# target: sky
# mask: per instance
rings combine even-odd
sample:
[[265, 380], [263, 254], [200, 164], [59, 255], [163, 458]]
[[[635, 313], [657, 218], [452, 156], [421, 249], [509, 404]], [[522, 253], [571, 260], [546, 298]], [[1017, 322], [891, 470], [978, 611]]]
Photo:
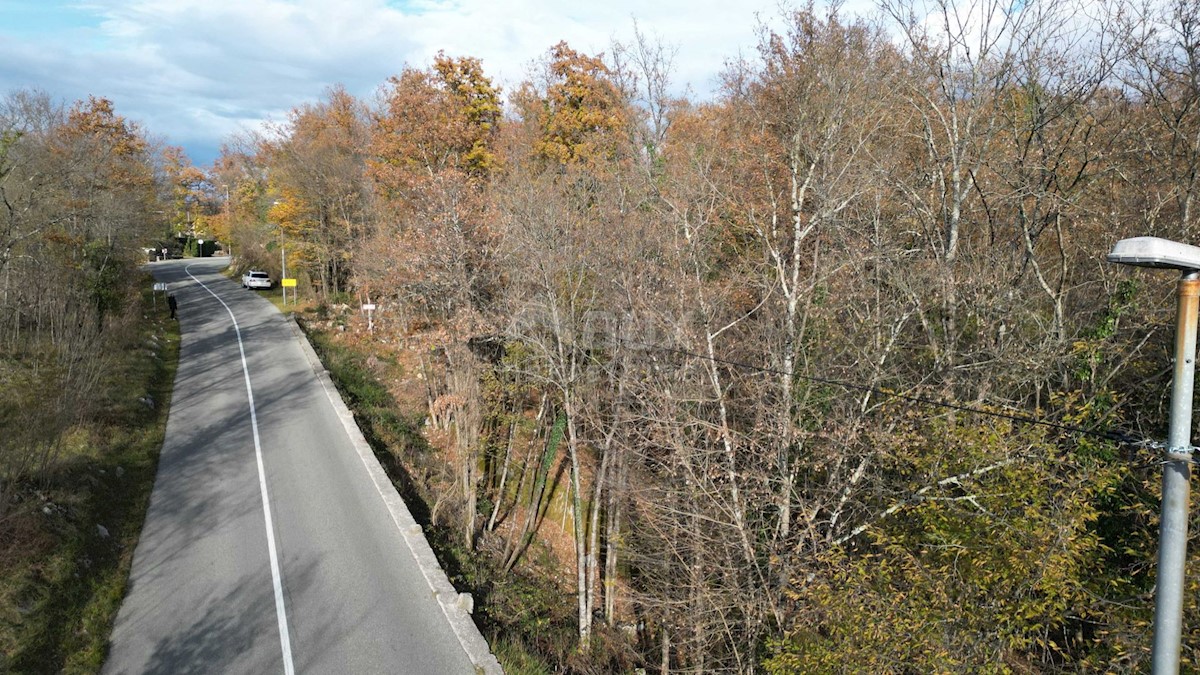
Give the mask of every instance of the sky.
[[[424, 69], [441, 49], [451, 56], [480, 57], [486, 73], [507, 92], [526, 77], [532, 63], [562, 39], [582, 53], [608, 52], [613, 40], [631, 41], [635, 28], [675, 49], [675, 91], [711, 98], [726, 61], [754, 53], [759, 25], [780, 25], [780, 0], [0, 0], [0, 96], [19, 89], [37, 88], [68, 104], [91, 95], [112, 99], [118, 113], [139, 122], [146, 131], [184, 149], [198, 166], [210, 164], [222, 142], [239, 132], [286, 121], [289, 109], [319, 99], [328, 86], [338, 83], [366, 101], [407, 65]], [[849, 0], [841, 13], [868, 13], [873, 6], [871, 0]]]

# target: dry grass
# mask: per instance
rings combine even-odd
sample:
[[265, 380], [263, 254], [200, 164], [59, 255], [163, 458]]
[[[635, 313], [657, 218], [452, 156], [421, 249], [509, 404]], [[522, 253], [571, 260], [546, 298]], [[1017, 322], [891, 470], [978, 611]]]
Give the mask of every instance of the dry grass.
[[[18, 482], [9, 515], [0, 524], [0, 672], [98, 672], [103, 662], [113, 621], [123, 598], [133, 551], [145, 516], [164, 430], [179, 346], [177, 323], [167, 320], [163, 306], [155, 314], [148, 292], [143, 299], [144, 321], [115, 359], [94, 416], [70, 431], [51, 466]], [[153, 406], [146, 404], [146, 395], [154, 400]]]

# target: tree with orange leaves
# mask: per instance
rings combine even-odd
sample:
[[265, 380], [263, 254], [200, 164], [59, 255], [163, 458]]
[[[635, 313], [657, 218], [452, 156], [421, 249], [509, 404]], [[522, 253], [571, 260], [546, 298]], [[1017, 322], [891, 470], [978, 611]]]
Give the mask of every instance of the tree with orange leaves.
[[163, 169], [170, 191], [169, 198], [171, 213], [171, 225], [174, 232], [190, 234], [196, 234], [196, 224], [201, 213], [201, 207], [207, 196], [207, 178], [203, 172], [193, 165], [181, 147], [169, 146], [163, 150]]
[[549, 51], [544, 78], [540, 84], [527, 83], [516, 95], [516, 102], [523, 118], [537, 127], [539, 137], [534, 146], [535, 153], [545, 160], [565, 165], [575, 163], [588, 164], [616, 157], [629, 121], [628, 109], [624, 98], [601, 57], [582, 54], [574, 50], [565, 42], [560, 42]]
[[351, 249], [354, 242], [368, 233], [372, 221], [371, 194], [364, 179], [365, 163], [364, 153], [368, 138], [366, 107], [342, 87], [329, 88], [322, 102], [296, 108], [292, 111], [288, 127], [280, 131], [278, 140], [266, 142], [264, 148], [270, 159], [270, 183], [288, 209], [296, 214], [285, 226], [293, 237], [288, 245], [300, 259], [323, 295], [344, 291], [351, 272]]
[[416, 193], [427, 183], [446, 172], [457, 172], [470, 179], [482, 179], [499, 164], [494, 142], [501, 115], [499, 91], [484, 74], [480, 60], [468, 57], [454, 59], [440, 52], [432, 68], [425, 70], [407, 69], [390, 79], [382, 110], [375, 118], [368, 172], [395, 208], [405, 209], [405, 202], [420, 199]]
[[484, 219], [485, 187], [500, 163], [495, 145], [501, 113], [499, 91], [484, 74], [480, 60], [472, 58], [451, 58], [440, 52], [431, 68], [424, 70], [409, 68], [389, 80], [390, 88], [374, 121], [368, 171], [386, 206], [376, 235], [358, 248], [358, 287], [369, 297], [386, 299], [437, 323], [454, 337], [446, 351], [449, 371], [447, 382], [453, 396], [446, 399], [470, 403], [451, 412], [456, 419], [456, 473], [462, 493], [463, 532], [466, 546], [472, 546], [478, 529], [476, 487], [479, 480], [479, 396], [474, 388], [479, 378], [463, 345], [479, 324], [479, 312], [493, 294], [497, 281], [493, 269], [494, 236]]
[[500, 114], [499, 91], [484, 74], [478, 58], [452, 58], [440, 53], [428, 70], [407, 69], [390, 80], [391, 88], [374, 124], [367, 172], [386, 202], [387, 213], [376, 237], [361, 247], [364, 287], [385, 288], [404, 304], [438, 318], [448, 318], [461, 308], [470, 308], [488, 294], [491, 236], [483, 220], [483, 188], [500, 162], [496, 144]]

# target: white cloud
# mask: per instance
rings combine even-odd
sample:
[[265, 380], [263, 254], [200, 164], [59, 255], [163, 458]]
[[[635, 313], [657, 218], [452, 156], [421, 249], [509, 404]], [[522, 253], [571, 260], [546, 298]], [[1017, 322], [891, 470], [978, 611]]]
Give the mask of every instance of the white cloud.
[[342, 82], [355, 95], [368, 96], [406, 64], [424, 67], [438, 51], [481, 58], [486, 72], [508, 90], [524, 78], [528, 64], [562, 39], [586, 54], [609, 50], [612, 39], [630, 39], [635, 18], [642, 31], [678, 47], [677, 80], [704, 97], [710, 95], [725, 61], [754, 48], [757, 17], [774, 24], [781, 13], [776, 0], [686, 0], [579, 2], [557, 0], [412, 0], [390, 3], [380, 0], [88, 0], [77, 7], [93, 17], [81, 27], [24, 38], [0, 28], [0, 91], [34, 85], [73, 100], [91, 94], [113, 98], [120, 112], [142, 121], [148, 129], [190, 149], [197, 160], [206, 162], [223, 136], [267, 119], [282, 120], [292, 107], [318, 98], [326, 86]]

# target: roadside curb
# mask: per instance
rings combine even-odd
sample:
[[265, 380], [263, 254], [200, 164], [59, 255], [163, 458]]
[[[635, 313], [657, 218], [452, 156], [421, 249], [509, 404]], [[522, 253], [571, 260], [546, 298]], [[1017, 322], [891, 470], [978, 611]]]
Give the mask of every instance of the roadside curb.
[[386, 505], [394, 523], [407, 544], [426, 581], [464, 650], [475, 667], [476, 673], [488, 675], [503, 675], [503, 670], [470, 615], [473, 610], [473, 599], [469, 593], [458, 593], [450, 582], [425, 537], [421, 525], [417, 523], [370, 447], [320, 359], [293, 316], [287, 315], [286, 321], [298, 340], [304, 353], [348, 434], [358, 454]]

